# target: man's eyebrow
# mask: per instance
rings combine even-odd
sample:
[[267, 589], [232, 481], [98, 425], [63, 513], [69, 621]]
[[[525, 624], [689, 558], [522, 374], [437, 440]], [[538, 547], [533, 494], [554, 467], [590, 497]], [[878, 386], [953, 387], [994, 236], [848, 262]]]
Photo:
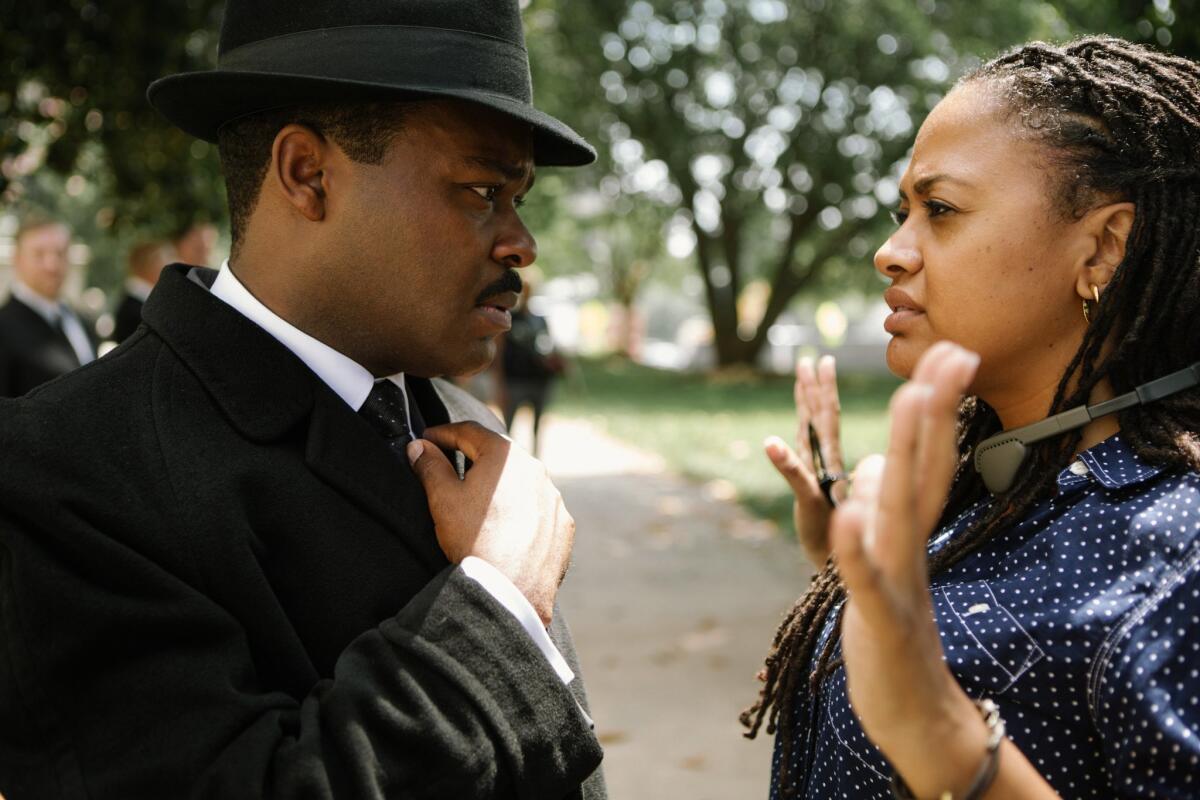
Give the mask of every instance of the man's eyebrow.
[[[924, 176], [914, 182], [913, 187], [914, 194], [921, 195], [928, 194], [934, 185], [945, 182], [957, 184], [968, 188], [973, 186], [973, 184], [963, 179], [955, 177], [946, 173], [937, 173], [932, 175]], [[907, 194], [901, 189], [899, 192], [900, 196], [907, 199]]]
[[533, 170], [515, 164], [484, 156], [467, 156], [463, 158], [467, 164], [484, 168], [502, 175], [509, 181], [515, 181], [527, 179], [528, 183], [526, 189], [532, 188], [535, 178]]

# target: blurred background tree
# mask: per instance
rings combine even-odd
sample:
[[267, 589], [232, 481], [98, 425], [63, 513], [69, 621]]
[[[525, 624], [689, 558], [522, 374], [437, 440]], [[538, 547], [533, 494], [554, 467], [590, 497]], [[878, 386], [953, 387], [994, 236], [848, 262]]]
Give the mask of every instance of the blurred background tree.
[[[870, 288], [875, 276], [864, 264], [889, 225], [886, 210], [897, 202], [897, 181], [917, 125], [953, 79], [983, 59], [1013, 44], [1034, 38], [1064, 39], [1082, 32], [1109, 32], [1196, 55], [1198, 26], [1175, 24], [1183, 13], [1169, 2], [998, 0], [953, 3], [934, 0], [725, 0], [534, 2], [531, 11], [539, 18], [537, 47], [560, 47], [557, 56], [534, 61], [545, 74], [539, 85], [562, 86], [541, 96], [572, 120], [586, 119], [585, 131], [604, 146], [599, 176], [588, 176], [583, 192], [599, 190], [608, 215], [596, 214], [595, 224], [617, 227], [648, 224], [653, 215], [628, 218], [638, 203], [672, 210], [659, 235], [671, 254], [691, 260], [703, 283], [718, 365], [754, 364], [779, 316], [798, 295], [830, 285]], [[761, 302], [742, 302], [753, 289]], [[590, 83], [598, 92], [570, 90]]]
[[[896, 182], [916, 125], [953, 79], [972, 65], [1009, 45], [1032, 38], [1064, 39], [1081, 32], [1109, 32], [1198, 57], [1200, 36], [1193, 0], [659, 0], [523, 0], [538, 104], [568, 121], [598, 146], [601, 160], [583, 171], [546, 171], [527, 209], [548, 274], [594, 273], [600, 290], [628, 311], [648, 282], [697, 283], [711, 319], [718, 364], [754, 364], [775, 321], [799, 296], [876, 287], [868, 258], [889, 225], [885, 211], [896, 202]], [[218, 0], [161, 0], [155, 3], [85, 0], [0, 0], [0, 196], [7, 207], [44, 206], [65, 216], [92, 250], [90, 282], [109, 289], [120, 281], [123, 248], [132, 238], [164, 234], [198, 217], [224, 221], [224, 195], [214, 148], [168, 126], [145, 102], [145, 86], [162, 74], [214, 66], [222, 5]]]
[[123, 246], [135, 237], [168, 236], [194, 219], [223, 220], [225, 198], [214, 148], [170, 126], [145, 101], [146, 86], [154, 79], [170, 72], [209, 68], [215, 61], [222, 3], [215, 0], [161, 0], [150, 3], [77, 0], [0, 0], [0, 196], [9, 207], [41, 206], [62, 215], [92, 250], [90, 282], [106, 287], [117, 284], [123, 272]]

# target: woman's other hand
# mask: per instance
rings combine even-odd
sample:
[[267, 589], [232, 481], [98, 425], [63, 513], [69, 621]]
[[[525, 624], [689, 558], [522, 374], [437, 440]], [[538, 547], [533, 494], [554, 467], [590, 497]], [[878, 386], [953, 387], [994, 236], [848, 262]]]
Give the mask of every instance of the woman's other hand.
[[[825, 564], [830, 554], [828, 530], [832, 509], [820, 486], [813, 449], [813, 439], [817, 444], [822, 464], [827, 474], [841, 474], [845, 470], [840, 440], [840, 407], [834, 357], [826, 355], [816, 365], [808, 356], [797, 361], [794, 389], [797, 427], [794, 449], [778, 437], [769, 437], [764, 444], [766, 455], [791, 486], [795, 497], [793, 512], [797, 538], [809, 559], [818, 567]], [[840, 502], [846, 494], [846, 482], [840, 479], [831, 486], [833, 497]]]

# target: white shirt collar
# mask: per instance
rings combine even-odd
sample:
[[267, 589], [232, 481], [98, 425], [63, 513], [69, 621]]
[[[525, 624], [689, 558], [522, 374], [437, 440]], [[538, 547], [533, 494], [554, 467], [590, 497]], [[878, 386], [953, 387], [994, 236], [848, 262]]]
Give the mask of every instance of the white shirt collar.
[[[216, 279], [211, 288], [211, 293], [231, 306], [271, 335], [303, 361], [310, 369], [356, 412], [362, 407], [375, 383], [373, 375], [365, 368], [343, 354], [298, 329], [277, 315], [252, 295], [233, 273], [227, 259], [221, 266]], [[404, 373], [387, 377], [404, 390]]]
[[128, 295], [143, 302], [146, 301], [154, 287], [151, 283], [135, 275], [129, 275], [124, 282], [124, 287]]
[[36, 312], [52, 325], [57, 324], [63, 313], [62, 305], [58, 302], [46, 298], [36, 292], [25, 284], [18, 278], [14, 278], [10, 287], [12, 296]]

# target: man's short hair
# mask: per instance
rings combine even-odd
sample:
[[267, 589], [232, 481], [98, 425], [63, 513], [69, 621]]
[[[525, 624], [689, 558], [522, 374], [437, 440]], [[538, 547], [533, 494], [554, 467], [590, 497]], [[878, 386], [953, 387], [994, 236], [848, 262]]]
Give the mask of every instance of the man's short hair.
[[406, 113], [415, 102], [411, 99], [352, 103], [318, 104], [272, 110], [237, 119], [223, 126], [218, 133], [218, 150], [225, 179], [230, 216], [232, 248], [236, 251], [241, 242], [270, 164], [273, 143], [278, 132], [289, 124], [300, 124], [333, 141], [356, 163], [380, 164], [394, 139], [401, 131]]
[[19, 245], [24, 236], [36, 230], [53, 226], [61, 227], [69, 230], [69, 226], [59, 218], [40, 210], [29, 212], [21, 216], [13, 241], [15, 245]]

